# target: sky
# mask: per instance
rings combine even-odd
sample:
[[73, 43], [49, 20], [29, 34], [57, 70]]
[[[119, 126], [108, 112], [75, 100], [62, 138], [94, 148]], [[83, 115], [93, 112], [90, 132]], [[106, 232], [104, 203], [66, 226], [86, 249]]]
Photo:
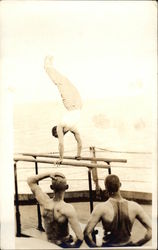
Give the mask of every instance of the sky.
[[46, 55], [54, 55], [54, 65], [58, 71], [67, 76], [72, 83], [79, 89], [82, 99], [91, 99], [108, 97], [123, 96], [144, 95], [152, 99], [156, 86], [156, 48], [157, 44], [156, 25], [157, 10], [155, 1], [46, 1], [1, 1], [1, 40], [1, 77], [6, 89], [11, 89], [14, 94], [14, 102], [31, 102], [60, 100], [60, 96], [57, 89], [50, 80], [44, 70], [44, 59]]

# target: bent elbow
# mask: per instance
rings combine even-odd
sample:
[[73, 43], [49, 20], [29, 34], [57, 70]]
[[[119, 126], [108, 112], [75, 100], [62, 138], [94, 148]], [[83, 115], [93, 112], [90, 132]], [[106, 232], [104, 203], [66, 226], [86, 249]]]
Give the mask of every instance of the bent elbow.
[[150, 229], [152, 228], [148, 229], [146, 236], [146, 237], [149, 241], [152, 237], [152, 229]]
[[83, 241], [84, 239], [84, 238], [83, 234], [79, 236], [78, 239], [78, 240]]
[[84, 239], [88, 236], [88, 232], [86, 227], [83, 232]]
[[81, 241], [85, 240], [84, 239], [83, 233], [81, 229], [80, 232], [79, 230], [76, 236], [77, 239]]

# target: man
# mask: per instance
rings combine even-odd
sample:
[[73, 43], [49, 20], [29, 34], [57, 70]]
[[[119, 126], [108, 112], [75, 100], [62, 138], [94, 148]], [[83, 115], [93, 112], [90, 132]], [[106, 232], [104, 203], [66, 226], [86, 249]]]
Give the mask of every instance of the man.
[[[43, 210], [42, 214], [44, 221], [44, 225], [48, 241], [56, 244], [59, 246], [66, 248], [79, 248], [82, 243], [83, 239], [83, 235], [75, 210], [71, 204], [64, 202], [64, 197], [65, 191], [68, 187], [65, 176], [61, 173], [55, 172], [57, 173], [45, 173], [36, 175], [28, 178], [27, 182], [40, 205], [42, 206]], [[52, 181], [51, 188], [54, 192], [54, 198], [52, 199], [45, 193], [43, 192], [38, 184], [39, 181], [44, 179], [50, 177]], [[69, 233], [69, 223], [76, 236], [75, 241]]]
[[77, 123], [79, 122], [82, 105], [81, 97], [80, 96], [78, 91], [65, 76], [61, 75], [53, 66], [53, 57], [47, 56], [45, 59], [44, 66], [45, 70], [49, 76], [56, 86], [57, 86], [62, 98], [63, 103], [66, 109], [66, 111], [64, 116], [61, 120], [58, 125], [53, 127], [52, 131], [52, 135], [57, 138], [58, 138], [59, 142], [59, 159], [58, 163], [61, 163], [63, 159], [64, 151], [64, 135], [69, 131], [73, 134], [77, 142], [77, 154], [76, 159], [80, 159], [82, 144], [79, 132], [77, 128]]
[[[59, 91], [62, 98], [63, 103], [66, 109], [66, 111], [64, 115], [58, 125], [53, 127], [52, 130], [52, 135], [57, 138], [59, 142], [58, 146], [59, 150], [59, 160], [55, 163], [59, 164], [62, 163], [64, 154], [64, 135], [68, 132], [70, 131], [74, 136], [77, 143], [77, 154], [75, 158], [80, 161], [81, 157], [82, 143], [79, 131], [77, 126], [80, 119], [82, 106], [82, 101], [79, 93], [75, 86], [64, 76], [59, 73], [53, 66], [53, 57], [48, 55], [45, 59], [44, 66], [45, 70], [50, 78], [53, 82], [58, 88]], [[101, 191], [98, 180], [97, 169], [93, 169], [92, 172], [93, 180], [96, 186], [96, 190], [99, 194]]]
[[[105, 180], [105, 188], [109, 194], [109, 198], [105, 203], [97, 204], [92, 213], [89, 220], [87, 225], [84, 231], [84, 237], [87, 244], [91, 247], [97, 247], [97, 246], [92, 237], [91, 234], [99, 221], [101, 221], [103, 226], [104, 234], [102, 245], [102, 247], [112, 247], [135, 246], [140, 246], [144, 244], [151, 239], [151, 223], [149, 218], [141, 206], [135, 202], [123, 199], [120, 193], [120, 188], [121, 184], [119, 178], [115, 175], [108, 175]], [[135, 219], [138, 219], [141, 224], [146, 228], [146, 232], [144, 236], [134, 243], [132, 240], [131, 233], [132, 229]]]

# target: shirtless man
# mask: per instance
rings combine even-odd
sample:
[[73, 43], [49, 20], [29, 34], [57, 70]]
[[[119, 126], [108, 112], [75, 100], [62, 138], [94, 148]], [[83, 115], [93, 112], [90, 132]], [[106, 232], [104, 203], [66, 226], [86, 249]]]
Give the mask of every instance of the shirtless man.
[[[57, 173], [49, 173], [39, 174], [28, 178], [27, 181], [28, 184], [35, 197], [44, 210], [42, 214], [44, 221], [44, 226], [48, 241], [53, 243], [64, 248], [79, 248], [82, 243], [83, 239], [83, 235], [75, 210], [71, 204], [64, 202], [64, 197], [65, 191], [68, 187], [65, 176], [61, 173], [55, 172]], [[39, 181], [44, 179], [50, 177], [52, 181], [50, 188], [54, 191], [54, 198], [52, 199], [45, 193], [43, 192], [38, 184]], [[69, 233], [69, 223], [76, 236], [75, 240]]]
[[[64, 76], [57, 71], [53, 66], [53, 57], [48, 55], [45, 59], [44, 66], [45, 70], [50, 78], [53, 82], [58, 88], [59, 91], [62, 98], [63, 103], [66, 109], [66, 111], [63, 117], [57, 126], [52, 127], [52, 135], [57, 138], [59, 142], [58, 146], [59, 150], [59, 159], [56, 163], [58, 164], [62, 163], [63, 159], [64, 151], [64, 135], [68, 132], [70, 131], [74, 136], [77, 143], [77, 154], [75, 158], [80, 161], [81, 157], [82, 143], [79, 131], [77, 127], [77, 123], [79, 122], [81, 114], [82, 105], [82, 101], [79, 93], [75, 86]], [[96, 186], [96, 190], [98, 194], [102, 191], [101, 190], [98, 179], [97, 169], [95, 167], [92, 171], [93, 180]]]
[[[105, 180], [105, 188], [109, 194], [109, 198], [106, 202], [96, 205], [91, 215], [87, 225], [84, 231], [84, 237], [87, 244], [91, 247], [98, 247], [92, 238], [91, 234], [99, 221], [101, 220], [104, 232], [104, 235], [102, 243], [102, 247], [112, 247], [135, 246], [140, 246], [144, 244], [151, 239], [152, 235], [151, 230], [151, 222], [149, 218], [141, 206], [135, 202], [123, 199], [120, 193], [120, 188], [121, 184], [119, 178], [115, 175], [108, 175]], [[146, 228], [146, 232], [144, 236], [135, 242], [132, 241], [131, 234], [132, 229], [135, 219], [136, 219]]]
[[77, 128], [77, 123], [79, 122], [81, 111], [82, 105], [82, 101], [80, 95], [78, 91], [72, 83], [64, 76], [57, 71], [53, 66], [53, 57], [47, 56], [45, 59], [44, 66], [45, 70], [50, 78], [53, 82], [58, 88], [59, 91], [62, 98], [63, 103], [66, 109], [65, 115], [63, 117], [57, 126], [52, 127], [52, 135], [57, 138], [58, 138], [59, 142], [59, 161], [56, 163], [61, 163], [63, 159], [64, 149], [64, 135], [69, 131], [73, 134], [77, 142], [77, 154], [76, 159], [80, 159], [81, 154], [82, 144], [79, 132]]

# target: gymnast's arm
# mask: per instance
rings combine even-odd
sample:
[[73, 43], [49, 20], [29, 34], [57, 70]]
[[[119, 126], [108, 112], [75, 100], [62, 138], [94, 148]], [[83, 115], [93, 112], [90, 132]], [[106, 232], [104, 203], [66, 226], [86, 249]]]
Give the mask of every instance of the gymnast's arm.
[[81, 157], [82, 143], [80, 135], [78, 131], [77, 130], [76, 128], [75, 130], [71, 131], [74, 135], [75, 138], [77, 142], [77, 154], [76, 159], [79, 159]]
[[59, 144], [58, 146], [59, 152], [59, 161], [57, 162], [61, 163], [63, 159], [64, 151], [64, 140], [63, 127], [60, 125], [58, 125], [57, 128], [57, 132]]
[[39, 203], [39, 204], [43, 206], [48, 202], [50, 201], [50, 199], [48, 195], [42, 191], [42, 190], [38, 184], [38, 181], [42, 180], [51, 176], [52, 173], [47, 172], [47, 173], [40, 174], [32, 176], [27, 179], [27, 182], [31, 190], [35, 196], [35, 197]]

